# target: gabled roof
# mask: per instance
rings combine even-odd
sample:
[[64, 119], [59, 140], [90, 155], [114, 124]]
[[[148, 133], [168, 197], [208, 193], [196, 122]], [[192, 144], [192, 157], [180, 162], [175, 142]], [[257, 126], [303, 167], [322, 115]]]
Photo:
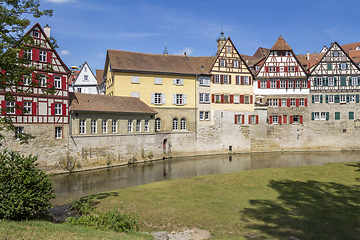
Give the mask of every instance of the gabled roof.
[[96, 69], [96, 77], [98, 85], [99, 85], [103, 82], [103, 78], [104, 70], [98, 69]]
[[253, 57], [263, 58], [267, 56], [269, 54], [270, 50], [271, 49], [261, 47], [260, 46], [254, 54]]
[[273, 51], [280, 50], [287, 51], [291, 51], [292, 49], [282, 37], [281, 34], [275, 43], [272, 47], [271, 50]]
[[321, 53], [317, 53], [311, 54], [309, 55], [310, 59], [308, 62], [308, 67], [307, 65], [308, 69], [309, 69], [315, 65], [322, 59], [325, 54], [325, 52]]
[[348, 55], [351, 50], [355, 50], [360, 44], [360, 42], [355, 42], [357, 43], [353, 43], [341, 45], [341, 47]]
[[[40, 30], [42, 35], [45, 36], [46, 40], [51, 47], [51, 48], [55, 54], [57, 58], [61, 63], [67, 73], [70, 73], [70, 71], [66, 64], [63, 62], [56, 50], [50, 41], [50, 40], [46, 35], [44, 31], [40, 25], [39, 23], [36, 23], [33, 27], [29, 29], [27, 33], [24, 35], [28, 35], [35, 27], [38, 27]], [[21, 39], [20, 38], [19, 43], [23, 40]]]
[[101, 112], [123, 113], [146, 114], [156, 114], [157, 112], [139, 99], [140, 98], [130, 97], [114, 96], [94, 94], [89, 94], [77, 93], [69, 92], [70, 102], [70, 106], [71, 110], [76, 111]]
[[[84, 63], [79, 71], [79, 72], [76, 77], [75, 81], [73, 83], [75, 86], [77, 82], [78, 81], [82, 80], [79, 78], [83, 75], [82, 71], [83, 72], [85, 67], [89, 67], [88, 68], [93, 77], [93, 79], [94, 81], [95, 79], [97, 84], [97, 80], [95, 76], [90, 67], [85, 60], [85, 63]], [[91, 80], [91, 78], [88, 79]]]
[[216, 58], [215, 56], [209, 56], [207, 57], [188, 57], [190, 61], [195, 69], [196, 72], [203, 74], [210, 74], [208, 75], [212, 74], [210, 73], [214, 62]]

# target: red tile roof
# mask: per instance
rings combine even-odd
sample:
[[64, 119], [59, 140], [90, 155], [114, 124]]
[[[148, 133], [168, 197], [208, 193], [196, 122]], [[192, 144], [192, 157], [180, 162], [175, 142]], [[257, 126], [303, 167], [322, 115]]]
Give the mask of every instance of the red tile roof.
[[348, 55], [349, 53], [349, 51], [354, 50], [360, 45], [360, 42], [355, 42], [357, 43], [353, 43], [341, 45], [341, 47]]
[[96, 74], [97, 84], [100, 85], [103, 81], [103, 76], [104, 70], [98, 69], [96, 69]]
[[275, 51], [278, 50], [284, 50], [291, 51], [292, 49], [282, 37], [281, 34], [275, 43], [272, 47], [271, 50]]
[[129, 113], [152, 114], [156, 114], [157, 112], [139, 99], [134, 97], [111, 96], [107, 95], [91, 94], [75, 93], [71, 92], [69, 93], [70, 101], [70, 109], [74, 111], [104, 112], [123, 113]]
[[195, 70], [198, 74], [210, 74], [210, 72], [216, 59], [216, 57], [215, 56], [203, 57], [190, 57], [190, 56], [188, 57], [193, 66]]

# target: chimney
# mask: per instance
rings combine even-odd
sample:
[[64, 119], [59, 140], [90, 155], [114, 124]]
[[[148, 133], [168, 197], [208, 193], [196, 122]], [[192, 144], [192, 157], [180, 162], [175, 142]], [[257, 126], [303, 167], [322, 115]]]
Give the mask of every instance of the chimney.
[[44, 31], [47, 38], [50, 38], [50, 26], [48, 24], [44, 27]]
[[308, 50], [307, 55], [307, 59], [309, 62], [310, 58], [310, 54]]

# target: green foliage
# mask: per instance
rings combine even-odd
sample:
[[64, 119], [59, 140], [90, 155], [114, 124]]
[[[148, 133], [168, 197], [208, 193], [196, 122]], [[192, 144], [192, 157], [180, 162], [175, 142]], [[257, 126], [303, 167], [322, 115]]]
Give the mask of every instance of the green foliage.
[[37, 218], [42, 213], [46, 212], [51, 206], [50, 199], [54, 199], [55, 195], [53, 192], [52, 183], [47, 174], [43, 171], [37, 168], [37, 156], [26, 156], [10, 151], [4, 150], [0, 155], [0, 219], [20, 220]]
[[79, 215], [87, 215], [91, 213], [92, 207], [94, 202], [92, 196], [91, 198], [91, 195], [85, 198], [82, 198], [78, 201], [74, 201], [71, 206], [70, 209], [71, 210], [75, 210], [78, 214]]

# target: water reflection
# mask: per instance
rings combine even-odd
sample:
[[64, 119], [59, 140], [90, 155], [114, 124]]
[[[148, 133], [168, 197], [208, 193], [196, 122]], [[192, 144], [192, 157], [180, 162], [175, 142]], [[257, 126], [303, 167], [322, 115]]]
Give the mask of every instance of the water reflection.
[[359, 152], [329, 153], [320, 152], [322, 153], [271, 153], [261, 154], [223, 155], [199, 157], [176, 158], [154, 162], [141, 164], [117, 167], [106, 169], [60, 175], [50, 177], [54, 182], [54, 190], [58, 197], [51, 202], [56, 206], [68, 203], [69, 199], [77, 199], [92, 194], [146, 184], [159, 181], [184, 178], [196, 176], [226, 173], [248, 170], [278, 167], [293, 167], [300, 166], [321, 165], [334, 162], [360, 162], [359, 156]]

